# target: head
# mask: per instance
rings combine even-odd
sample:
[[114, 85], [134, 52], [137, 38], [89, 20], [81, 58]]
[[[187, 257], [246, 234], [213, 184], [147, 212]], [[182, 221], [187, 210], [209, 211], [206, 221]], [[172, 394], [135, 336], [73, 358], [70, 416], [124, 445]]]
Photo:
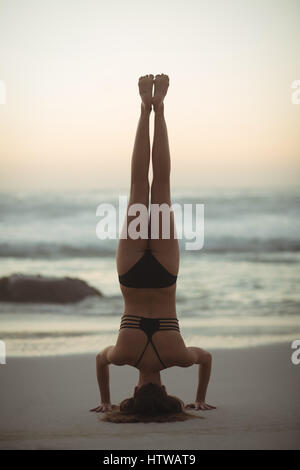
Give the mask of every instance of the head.
[[182, 421], [188, 419], [191, 415], [185, 413], [183, 401], [173, 396], [168, 395], [164, 386], [150, 382], [135, 388], [134, 396], [130, 398], [126, 399], [121, 402], [119, 411], [107, 414], [105, 420], [113, 422], [149, 422]]
[[183, 403], [177, 398], [168, 395], [164, 386], [153, 383], [150, 382], [139, 387], [135, 387], [134, 397], [124, 400], [120, 405], [120, 411], [125, 413], [146, 415], [151, 415], [173, 413], [180, 413], [182, 410]]

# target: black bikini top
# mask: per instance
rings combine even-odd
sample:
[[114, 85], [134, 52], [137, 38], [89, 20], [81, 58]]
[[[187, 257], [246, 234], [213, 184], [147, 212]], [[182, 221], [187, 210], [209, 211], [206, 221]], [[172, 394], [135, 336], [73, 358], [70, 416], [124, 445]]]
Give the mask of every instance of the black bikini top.
[[170, 286], [177, 282], [177, 276], [173, 275], [163, 267], [153, 254], [149, 248], [147, 248], [143, 255], [131, 269], [123, 275], [119, 275], [119, 283], [127, 287], [140, 288], [161, 288]]

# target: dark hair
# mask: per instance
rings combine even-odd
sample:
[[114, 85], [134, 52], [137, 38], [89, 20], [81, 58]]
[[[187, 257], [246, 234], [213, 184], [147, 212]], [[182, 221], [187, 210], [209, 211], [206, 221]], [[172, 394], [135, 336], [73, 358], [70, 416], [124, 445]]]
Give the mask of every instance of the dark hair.
[[123, 400], [120, 404], [119, 411], [113, 411], [106, 414], [104, 420], [117, 423], [124, 422], [152, 422], [181, 421], [195, 417], [187, 413], [183, 410], [184, 403], [178, 398], [167, 394], [165, 388], [153, 383], [147, 383], [137, 389], [133, 397]]

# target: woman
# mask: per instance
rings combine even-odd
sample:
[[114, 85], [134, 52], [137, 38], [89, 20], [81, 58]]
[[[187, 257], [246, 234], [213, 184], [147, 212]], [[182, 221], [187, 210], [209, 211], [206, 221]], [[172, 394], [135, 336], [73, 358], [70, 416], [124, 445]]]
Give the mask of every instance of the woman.
[[[130, 365], [139, 369], [139, 381], [135, 388], [133, 397], [122, 402], [119, 411], [126, 413], [155, 414], [180, 412], [185, 405], [177, 398], [168, 396], [161, 382], [160, 371], [173, 366], [188, 367], [194, 364], [199, 364], [199, 382], [194, 403], [186, 406], [198, 410], [207, 410], [216, 408], [206, 403], [205, 398], [211, 370], [211, 353], [197, 347], [186, 347], [180, 333], [176, 312], [175, 292], [179, 263], [179, 245], [175, 234], [174, 213], [169, 211], [170, 234], [169, 238], [162, 237], [162, 214], [160, 214], [158, 237], [131, 238], [128, 227], [137, 216], [128, 213], [132, 204], [142, 204], [149, 210], [149, 190], [151, 190], [151, 204], [167, 204], [171, 209], [170, 180], [170, 156], [167, 129], [164, 114], [164, 98], [168, 90], [169, 80], [168, 75], [144, 76], [139, 78], [139, 90], [142, 101], [131, 164], [131, 179], [130, 196], [122, 236], [119, 241], [116, 258], [120, 285], [124, 300], [124, 312], [116, 345], [107, 347], [97, 355], [96, 361], [98, 382], [100, 390], [101, 404], [90, 411], [103, 412], [112, 411], [109, 387], [109, 364], [122, 365]], [[153, 181], [150, 188], [148, 177], [150, 156], [149, 119], [152, 108], [155, 114], [154, 136], [152, 154]], [[151, 212], [149, 221], [148, 232], [151, 235]]]

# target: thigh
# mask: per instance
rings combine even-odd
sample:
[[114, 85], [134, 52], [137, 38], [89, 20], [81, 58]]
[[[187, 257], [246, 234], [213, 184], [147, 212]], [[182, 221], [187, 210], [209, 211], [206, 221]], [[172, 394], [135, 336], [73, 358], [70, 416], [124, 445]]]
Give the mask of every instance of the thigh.
[[[131, 187], [130, 195], [125, 218], [119, 240], [116, 254], [117, 270], [119, 275], [123, 274], [129, 270], [142, 256], [148, 245], [148, 239], [139, 237], [135, 239], [131, 237], [132, 228], [136, 227], [136, 232], [140, 232], [144, 229], [139, 225], [136, 226], [135, 220], [141, 215], [138, 211], [135, 215], [129, 215], [128, 212], [131, 208], [135, 211], [134, 204], [140, 204], [144, 207], [142, 217], [140, 220], [144, 220], [146, 216], [144, 232], [147, 232], [147, 228], [149, 223], [148, 217], [148, 213], [149, 199], [149, 185], [148, 181], [133, 184]], [[148, 233], [146, 233], [146, 237], [148, 237]], [[131, 225], [132, 222], [135, 225]]]
[[[153, 181], [151, 188], [151, 205], [154, 204], [161, 206], [161, 210], [156, 212], [150, 211], [149, 232], [149, 247], [158, 260], [171, 274], [176, 275], [178, 274], [179, 264], [179, 249], [178, 240], [176, 236], [176, 230], [174, 217], [174, 213], [170, 210], [171, 204], [170, 189], [170, 185], [169, 181]], [[156, 238], [151, 238], [151, 231], [155, 232]], [[164, 218], [166, 223], [164, 224]]]

